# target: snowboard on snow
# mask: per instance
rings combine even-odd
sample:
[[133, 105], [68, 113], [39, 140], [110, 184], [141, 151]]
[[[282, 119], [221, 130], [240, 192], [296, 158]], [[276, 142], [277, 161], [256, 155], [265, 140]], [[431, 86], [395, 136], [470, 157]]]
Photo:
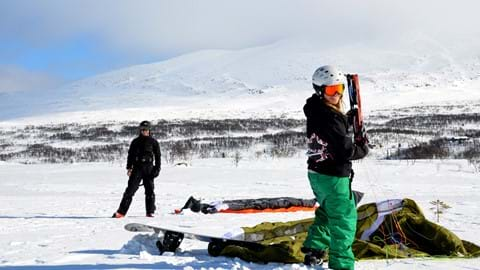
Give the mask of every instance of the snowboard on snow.
[[127, 231], [136, 232], [153, 232], [162, 236], [156, 243], [156, 245], [161, 255], [165, 252], [175, 252], [180, 245], [184, 238], [206, 242], [208, 242], [208, 252], [210, 255], [215, 257], [220, 255], [221, 251], [228, 245], [234, 245], [256, 250], [260, 250], [266, 247], [258, 242], [254, 242], [234, 239], [223, 237], [213, 236], [177, 230], [168, 228], [160, 227], [137, 223], [130, 223], [123, 226]]
[[354, 140], [361, 140], [366, 139], [366, 143], [368, 144], [368, 140], [366, 136], [366, 131], [363, 120], [362, 107], [361, 102], [360, 91], [360, 87], [359, 83], [358, 74], [346, 74], [350, 105], [350, 109], [356, 109], [356, 113], [353, 116], [353, 122]]

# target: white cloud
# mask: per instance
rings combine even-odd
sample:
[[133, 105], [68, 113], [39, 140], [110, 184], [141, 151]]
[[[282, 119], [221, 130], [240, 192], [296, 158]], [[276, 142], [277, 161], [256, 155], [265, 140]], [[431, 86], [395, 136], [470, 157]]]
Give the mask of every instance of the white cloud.
[[82, 34], [90, 35], [97, 38], [111, 49], [133, 53], [174, 54], [208, 48], [240, 48], [259, 45], [296, 35], [309, 35], [320, 39], [334, 46], [367, 39], [374, 39], [395, 37], [405, 32], [414, 31], [446, 38], [478, 34], [479, 19], [476, 13], [480, 8], [480, 2], [473, 0], [441, 1], [427, 0], [408, 0], [396, 1], [374, 0], [342, 0], [334, 1], [312, 0], [248, 0], [236, 1], [218, 0], [124, 1], [108, 0], [98, 1], [88, 0], [70, 1], [56, 0], [36, 1], [12, 0], [9, 4], [2, 0], [0, 19], [0, 36], [20, 37], [34, 44], [55, 41]]
[[58, 86], [63, 82], [59, 79], [55, 78], [48, 74], [39, 72], [34, 72], [23, 69], [13, 66], [0, 66], [0, 93], [14, 92], [21, 91], [34, 91], [50, 89]]

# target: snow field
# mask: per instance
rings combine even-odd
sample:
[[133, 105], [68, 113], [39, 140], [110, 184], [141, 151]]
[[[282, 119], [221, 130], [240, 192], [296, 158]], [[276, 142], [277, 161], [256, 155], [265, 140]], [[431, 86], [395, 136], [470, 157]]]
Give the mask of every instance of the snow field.
[[[11, 269], [233, 269], [309, 269], [302, 264], [285, 265], [273, 263], [265, 265], [248, 263], [238, 259], [208, 256], [206, 243], [185, 239], [177, 254], [167, 253], [159, 257], [154, 245], [155, 235], [126, 232], [123, 225], [132, 222], [147, 223], [220, 236], [231, 228], [254, 225], [263, 221], [285, 221], [313, 216], [312, 212], [284, 213], [266, 213], [242, 215], [234, 214], [205, 215], [188, 212], [182, 215], [171, 215], [173, 209], [181, 207], [190, 195], [208, 200], [288, 196], [307, 198], [313, 197], [306, 177], [305, 159], [301, 158], [280, 159], [242, 160], [236, 168], [231, 159], [192, 160], [189, 167], [175, 167], [165, 166], [156, 181], [157, 215], [153, 219], [144, 217], [143, 187], [137, 192], [127, 217], [123, 219], [109, 218], [118, 206], [127, 181], [124, 164], [112, 163], [55, 164], [25, 165], [0, 162], [0, 258], [0, 268]], [[463, 239], [480, 244], [480, 206], [480, 185], [478, 177], [468, 163], [462, 160], [430, 161], [381, 161], [368, 159], [354, 164], [356, 172], [353, 188], [366, 193], [362, 203], [386, 199], [407, 197], [416, 200], [429, 220], [435, 219], [430, 202], [439, 199], [452, 207], [440, 216], [440, 224], [453, 231]], [[410, 259], [406, 260], [378, 260], [357, 262], [355, 269], [480, 269], [480, 259]]]

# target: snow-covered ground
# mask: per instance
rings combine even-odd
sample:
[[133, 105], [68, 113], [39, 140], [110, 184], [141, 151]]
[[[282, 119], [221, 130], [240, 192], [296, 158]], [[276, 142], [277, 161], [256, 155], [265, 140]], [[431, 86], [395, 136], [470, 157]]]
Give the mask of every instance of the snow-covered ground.
[[[283, 40], [264, 46], [234, 50], [207, 50], [195, 52], [156, 63], [134, 66], [84, 79], [56, 89], [28, 92], [0, 93], [0, 130], [7, 132], [1, 143], [12, 152], [25, 137], [15, 131], [29, 132], [28, 126], [72, 124], [112, 124], [137, 123], [143, 120], [266, 118], [304, 118], [302, 110], [305, 100], [312, 94], [311, 75], [318, 66], [326, 64], [339, 65], [346, 73], [359, 73], [365, 116], [379, 122], [402, 116], [441, 114], [480, 113], [480, 39], [473, 35], [466, 38], [433, 38], [425, 33], [412, 33], [381, 40], [367, 40], [342, 46], [327, 46], [320, 40], [297, 38]], [[157, 255], [152, 236], [135, 234], [122, 229], [126, 223], [139, 222], [176, 227], [191, 231], [219, 235], [234, 227], [254, 225], [263, 221], [284, 221], [312, 216], [313, 213], [258, 214], [242, 215], [223, 214], [211, 215], [192, 214], [172, 215], [172, 209], [181, 207], [190, 195], [208, 200], [286, 196], [312, 198], [308, 184], [304, 158], [274, 159], [242, 159], [238, 167], [229, 158], [195, 160], [187, 167], [164, 167], [156, 184], [158, 212], [154, 219], [144, 218], [143, 191], [139, 191], [127, 218], [118, 220], [109, 218], [117, 208], [127, 181], [123, 163], [30, 164], [0, 163], [0, 268], [11, 269], [239, 269], [306, 269], [304, 265], [252, 264], [236, 259], [208, 257], [205, 243], [185, 240], [178, 254]], [[465, 161], [376, 161], [374, 152], [369, 159], [355, 164], [356, 170], [355, 189], [366, 192], [364, 202], [407, 197], [416, 200], [429, 218], [433, 219], [430, 202], [439, 199], [452, 206], [441, 218], [440, 223], [458, 234], [461, 238], [480, 244], [480, 191], [479, 174]], [[356, 269], [480, 269], [480, 259], [410, 259], [396, 260], [359, 261]], [[66, 142], [56, 141], [52, 146], [63, 147]], [[82, 141], [69, 147], [85, 146]]]
[[[193, 160], [188, 167], [165, 166], [156, 182], [158, 214], [154, 219], [144, 217], [144, 204], [142, 187], [137, 193], [127, 217], [123, 219], [111, 219], [111, 214], [116, 210], [127, 181], [123, 163], [94, 163], [25, 165], [0, 162], [0, 269], [201, 269], [309, 269], [302, 264], [286, 265], [275, 263], [265, 265], [249, 263], [236, 259], [208, 256], [206, 243], [185, 239], [178, 254], [159, 255], [153, 246], [154, 240], [152, 235], [127, 232], [122, 228], [127, 223], [136, 222], [175, 227], [194, 232], [221, 235], [233, 227], [253, 225], [263, 221], [284, 221], [313, 216], [312, 212], [255, 214], [222, 214], [206, 215], [187, 212], [183, 215], [171, 215], [172, 210], [182, 206], [190, 195], [208, 200], [286, 196], [309, 198], [313, 197], [306, 176], [305, 160], [301, 158], [242, 160], [236, 168], [232, 159], [215, 159]], [[480, 187], [479, 176], [467, 162], [462, 160], [432, 161], [384, 161], [368, 159], [354, 164], [357, 173], [352, 188], [366, 193], [362, 203], [394, 198], [411, 198], [417, 201], [427, 217], [434, 220], [430, 202], [439, 199], [451, 206], [441, 217], [440, 224], [455, 232], [460, 238], [480, 244], [480, 205]], [[422, 259], [358, 261], [355, 269], [390, 269], [394, 270], [419, 269], [480, 269], [480, 259]]]

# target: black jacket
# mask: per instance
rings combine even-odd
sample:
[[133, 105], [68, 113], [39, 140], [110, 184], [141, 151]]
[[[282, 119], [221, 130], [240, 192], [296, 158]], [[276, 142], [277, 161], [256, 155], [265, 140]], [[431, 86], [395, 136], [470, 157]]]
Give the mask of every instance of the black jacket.
[[132, 141], [128, 152], [127, 163], [127, 169], [132, 169], [133, 167], [140, 166], [143, 164], [152, 164], [153, 161], [155, 161], [154, 168], [159, 171], [161, 167], [161, 154], [158, 141], [150, 136], [146, 136], [140, 135]]
[[326, 143], [326, 151], [329, 157], [322, 161], [317, 161], [313, 158], [309, 158], [308, 163], [308, 169], [326, 175], [342, 177], [349, 176], [351, 171], [352, 164], [350, 160], [360, 159], [367, 155], [369, 148], [365, 145], [358, 145], [354, 144], [352, 138], [349, 134], [349, 125], [346, 115], [328, 106], [320, 99], [318, 95], [314, 94], [308, 99], [303, 109], [307, 119], [307, 137], [311, 138], [314, 133], [318, 138]]

